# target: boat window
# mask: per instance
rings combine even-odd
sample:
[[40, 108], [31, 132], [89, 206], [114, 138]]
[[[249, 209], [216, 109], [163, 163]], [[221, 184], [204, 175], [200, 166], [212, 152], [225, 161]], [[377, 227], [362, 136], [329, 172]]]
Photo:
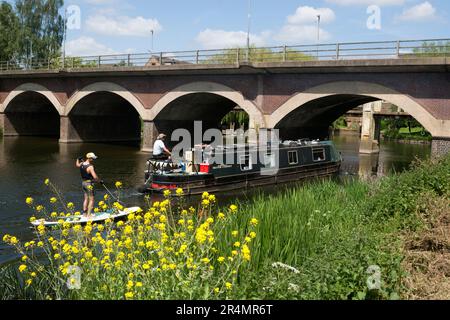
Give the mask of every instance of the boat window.
[[264, 167], [267, 168], [275, 168], [276, 166], [276, 160], [275, 156], [277, 155], [270, 153], [264, 155]]
[[298, 160], [298, 152], [296, 151], [289, 151], [288, 153], [288, 157], [289, 165], [294, 165], [299, 163]]
[[253, 166], [252, 165], [251, 157], [248, 155], [244, 155], [246, 156], [240, 156], [240, 165], [241, 171], [247, 171], [252, 170]]
[[325, 149], [321, 148], [323, 149], [313, 149], [313, 161], [316, 162], [325, 161], [326, 159], [325, 153]]

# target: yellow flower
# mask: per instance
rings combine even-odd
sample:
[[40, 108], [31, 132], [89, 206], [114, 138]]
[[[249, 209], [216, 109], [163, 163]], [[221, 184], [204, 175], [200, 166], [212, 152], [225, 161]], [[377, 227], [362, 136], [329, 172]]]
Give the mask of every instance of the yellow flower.
[[208, 258], [204, 258], [200, 260], [202, 261], [200, 262], [206, 263], [204, 264], [209, 264], [210, 263], [210, 259]]
[[254, 232], [250, 232], [249, 236], [250, 234], [250, 238], [252, 238], [252, 239], [256, 238], [256, 233]]
[[202, 199], [208, 199], [209, 197], [210, 196], [208, 192], [204, 192], [202, 195]]
[[225, 218], [225, 214], [221, 212], [217, 214], [219, 215], [217, 216], [219, 220], [223, 220]]
[[46, 180], [45, 178], [44, 184], [48, 186], [50, 184], [50, 180], [47, 178]]
[[36, 217], [32, 217], [28, 220], [32, 223], [35, 222], [37, 220]]
[[219, 263], [223, 263], [225, 260], [225, 258], [223, 257], [219, 257], [218, 260]]
[[136, 285], [134, 286], [138, 287], [142, 287], [143, 286], [142, 282], [136, 282]]
[[103, 198], [104, 198], [105, 202], [106, 201], [109, 199], [109, 195], [105, 194]]
[[38, 205], [36, 208], [36, 211], [40, 212], [45, 208], [41, 205]]
[[259, 221], [255, 218], [252, 218], [250, 222], [251, 225], [254, 226], [258, 225]]
[[18, 270], [19, 270], [20, 273], [23, 273], [27, 268], [27, 266], [23, 264], [21, 265], [20, 265]]
[[25, 261], [29, 258], [25, 255], [24, 255], [21, 260], [23, 261], [21, 262], [27, 262]]
[[125, 297], [127, 300], [135, 298], [134, 297], [134, 296], [133, 292], [127, 292], [126, 294], [125, 292]]
[[225, 284], [227, 289], [230, 290], [231, 290], [232, 286], [233, 285], [229, 282], [225, 282], [227, 283]]
[[26, 282], [26, 286], [30, 286], [32, 284], [32, 280], [31, 279], [27, 279]]
[[210, 201], [208, 199], [204, 199], [203, 201], [202, 199], [202, 206], [206, 207], [210, 205]]
[[239, 232], [237, 231], [232, 231], [232, 235], [233, 237], [237, 237]]
[[115, 187], [118, 189], [122, 187], [122, 182], [118, 181], [115, 183]]
[[242, 255], [245, 260], [250, 261], [251, 255], [250, 256], [250, 251], [247, 245], [243, 245], [242, 250]]
[[231, 212], [233, 213], [237, 212], [238, 208], [236, 205], [230, 205], [230, 207], [229, 207]]
[[50, 203], [55, 204], [57, 202], [57, 198], [53, 197], [51, 198], [50, 199]]
[[71, 202], [70, 201], [67, 205], [68, 210], [69, 209], [73, 209], [74, 208], [74, 204]]
[[34, 201], [34, 199], [30, 197], [26, 198], [26, 204], [28, 205], [32, 205]]
[[241, 243], [239, 242], [235, 242], [234, 244], [234, 248], [235, 247], [239, 248], [241, 245]]
[[34, 278], [37, 276], [36, 272], [33, 272], [29, 275]]
[[176, 190], [176, 195], [178, 196], [182, 196], [184, 193], [183, 189], [179, 188]]
[[215, 288], [214, 291], [214, 293], [218, 294], [220, 291], [220, 289], [219, 288]]
[[163, 194], [165, 198], [166, 197], [169, 197], [171, 193], [171, 191], [169, 190], [164, 190]]

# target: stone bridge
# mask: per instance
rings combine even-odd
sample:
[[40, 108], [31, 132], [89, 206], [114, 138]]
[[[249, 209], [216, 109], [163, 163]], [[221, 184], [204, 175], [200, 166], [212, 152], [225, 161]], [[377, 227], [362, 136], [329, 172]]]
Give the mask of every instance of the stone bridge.
[[186, 128], [192, 130], [194, 120], [203, 121], [203, 129], [218, 127], [223, 116], [238, 105], [250, 115], [250, 129], [278, 128], [282, 139], [311, 138], [326, 138], [331, 123], [351, 109], [374, 101], [383, 100], [398, 106], [419, 121], [433, 136], [433, 151], [436, 155], [450, 152], [450, 93], [449, 58], [402, 58], [396, 59], [338, 61], [315, 61], [218, 65], [175, 65], [161, 66], [19, 71], [8, 71], [0, 74], [0, 126], [5, 136], [28, 135], [45, 135], [57, 137], [61, 143], [141, 140], [142, 151], [149, 151], [158, 132], [170, 133], [177, 128]]

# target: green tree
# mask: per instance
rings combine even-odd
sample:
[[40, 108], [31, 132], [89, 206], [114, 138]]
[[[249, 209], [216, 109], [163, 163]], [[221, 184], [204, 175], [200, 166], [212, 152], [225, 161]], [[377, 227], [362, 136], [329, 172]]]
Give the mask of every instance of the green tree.
[[18, 56], [24, 61], [28, 61], [32, 58], [35, 64], [41, 64], [45, 65], [49, 60], [59, 55], [64, 35], [64, 18], [60, 15], [60, 11], [64, 4], [64, 0], [17, 0], [15, 5], [16, 9], [16, 13], [19, 21], [19, 41]]
[[202, 57], [199, 63], [206, 64], [232, 64], [236, 63], [239, 55], [239, 61], [243, 62], [247, 61], [247, 50], [248, 52], [248, 61], [253, 63], [270, 62], [295, 61], [309, 61], [317, 59], [314, 57], [292, 49], [287, 48], [286, 51], [282, 50], [273, 50], [269, 48], [261, 48], [251, 47], [248, 51], [247, 48], [237, 48], [225, 49], [222, 53]]
[[448, 42], [424, 42], [420, 48], [417, 48], [413, 49], [414, 55], [424, 56], [429, 57], [433, 57], [446, 56], [450, 55], [450, 41], [446, 41]]
[[19, 21], [16, 15], [12, 6], [8, 3], [3, 1], [0, 5], [0, 62], [9, 62], [14, 59], [16, 54], [18, 50], [18, 31]]

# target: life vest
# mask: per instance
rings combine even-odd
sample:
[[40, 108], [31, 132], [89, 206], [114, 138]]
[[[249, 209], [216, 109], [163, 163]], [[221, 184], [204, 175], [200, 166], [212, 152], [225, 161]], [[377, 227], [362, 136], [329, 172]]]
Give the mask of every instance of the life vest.
[[85, 165], [86, 164], [82, 164], [80, 168], [80, 171], [81, 177], [83, 181], [94, 180], [93, 176], [89, 173], [87, 171], [88, 168], [92, 166], [91, 164]]

